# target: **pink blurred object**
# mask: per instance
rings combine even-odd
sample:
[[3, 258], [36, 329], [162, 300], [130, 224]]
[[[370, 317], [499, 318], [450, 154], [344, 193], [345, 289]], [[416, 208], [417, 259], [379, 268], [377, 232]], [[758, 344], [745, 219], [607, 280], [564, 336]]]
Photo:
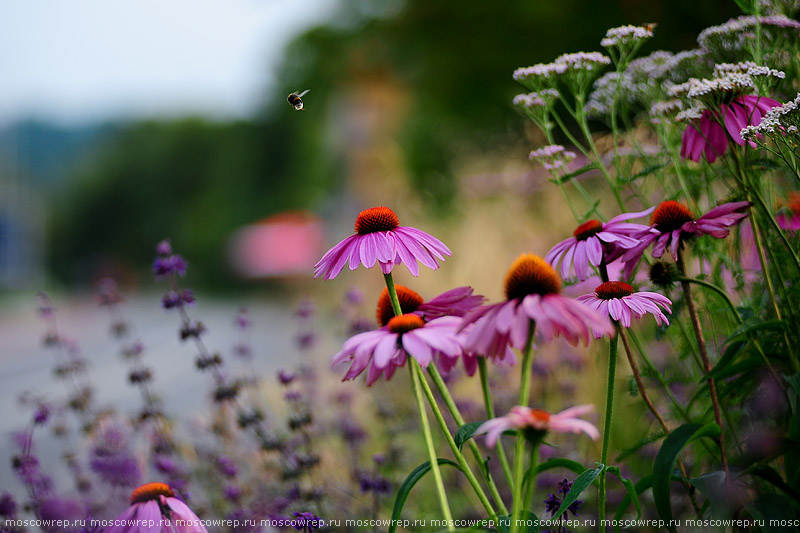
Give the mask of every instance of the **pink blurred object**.
[[236, 272], [241, 276], [247, 278], [259, 278], [305, 276], [312, 276], [315, 262], [323, 251], [324, 241], [322, 221], [313, 214], [302, 211], [287, 211], [263, 219], [256, 223], [243, 227], [232, 236], [229, 250], [231, 262]]

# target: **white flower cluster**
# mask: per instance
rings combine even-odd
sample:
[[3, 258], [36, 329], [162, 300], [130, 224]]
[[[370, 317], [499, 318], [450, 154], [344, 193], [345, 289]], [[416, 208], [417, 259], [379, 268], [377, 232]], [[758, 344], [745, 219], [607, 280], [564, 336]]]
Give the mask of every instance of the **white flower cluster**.
[[797, 133], [797, 125], [800, 124], [800, 117], [798, 111], [800, 108], [800, 93], [798, 93], [795, 99], [785, 103], [779, 107], [774, 107], [765, 114], [758, 125], [749, 125], [741, 130], [741, 135], [744, 140], [752, 141], [763, 135], [770, 135], [781, 132], [792, 133]]
[[604, 47], [609, 48], [613, 46], [622, 45], [639, 42], [649, 38], [653, 37], [653, 31], [643, 26], [624, 25], [620, 27], [609, 29], [606, 34], [605, 38], [601, 40], [600, 44]]
[[695, 78], [691, 78], [684, 82], [679, 84], [669, 85], [667, 88], [667, 94], [671, 97], [678, 97], [687, 96], [690, 91], [700, 84], [701, 81]]
[[747, 75], [754, 77], [772, 77], [780, 79], [785, 79], [785, 72], [765, 66], [753, 66], [747, 70]]
[[730, 63], [720, 63], [715, 65], [714, 70], [714, 77], [720, 77], [732, 73], [747, 73], [750, 68], [757, 67], [756, 63], [752, 61], [744, 61], [746, 62]]
[[555, 59], [554, 63], [567, 65], [567, 69], [582, 70], [591, 70], [596, 67], [610, 64], [610, 58], [598, 52], [579, 52], [563, 54]]
[[736, 90], [753, 88], [755, 86], [752, 78], [747, 74], [732, 72], [726, 76], [718, 78], [697, 80], [687, 93], [687, 97], [694, 98], [713, 93], [728, 93]]
[[576, 154], [571, 151], [565, 150], [564, 146], [560, 145], [549, 145], [530, 152], [529, 160], [536, 160], [542, 163], [545, 169], [550, 170], [556, 170], [561, 168], [567, 163], [575, 158]]
[[653, 117], [664, 117], [680, 111], [683, 109], [684, 105], [682, 101], [677, 99], [670, 99], [672, 100], [654, 102], [650, 109], [650, 115]]
[[679, 122], [688, 122], [698, 120], [702, 117], [703, 109], [695, 107], [691, 107], [693, 108], [686, 109], [680, 112], [676, 115], [675, 120]]
[[743, 16], [732, 19], [721, 25], [709, 27], [702, 31], [698, 36], [698, 43], [705, 48], [709, 48], [718, 43], [723, 49], [739, 49], [747, 39], [752, 39], [755, 27], [760, 24], [762, 28], [777, 29], [786, 29], [796, 33], [800, 28], [800, 22], [791, 19], [782, 15], [774, 15], [765, 17]]
[[544, 89], [542, 91], [516, 95], [513, 100], [513, 104], [519, 106], [527, 108], [542, 107], [550, 105], [558, 98], [559, 94], [557, 90], [553, 89]]
[[568, 68], [566, 64], [550, 63], [545, 64], [540, 64], [516, 69], [513, 74], [513, 79], [517, 81], [533, 78], [549, 78], [550, 76], [564, 73]]

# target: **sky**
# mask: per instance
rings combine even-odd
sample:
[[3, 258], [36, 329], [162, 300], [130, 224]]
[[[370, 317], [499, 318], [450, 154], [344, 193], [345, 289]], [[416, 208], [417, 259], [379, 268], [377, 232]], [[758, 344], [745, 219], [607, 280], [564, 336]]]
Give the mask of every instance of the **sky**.
[[325, 20], [334, 11], [335, 0], [0, 0], [0, 128], [27, 117], [48, 120], [67, 125], [77, 125], [118, 118], [141, 118], [200, 114], [214, 118], [246, 117], [255, 110], [258, 102], [272, 85], [274, 68], [280, 61], [285, 44], [303, 29]]

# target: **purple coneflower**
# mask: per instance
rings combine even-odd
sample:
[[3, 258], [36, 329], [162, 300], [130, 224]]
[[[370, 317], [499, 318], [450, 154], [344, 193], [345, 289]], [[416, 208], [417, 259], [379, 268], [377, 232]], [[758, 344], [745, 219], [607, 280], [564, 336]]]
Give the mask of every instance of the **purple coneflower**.
[[607, 316], [602, 315], [579, 302], [561, 295], [561, 282], [553, 268], [540, 257], [523, 253], [512, 265], [506, 276], [505, 283], [506, 301], [481, 307], [465, 316], [460, 329], [473, 325], [466, 335], [465, 349], [500, 360], [504, 358], [509, 345], [522, 350], [527, 339], [531, 322], [535, 322], [537, 333], [547, 341], [561, 334], [574, 346], [579, 340], [588, 345], [590, 328], [612, 335], [614, 330]]
[[514, 406], [507, 415], [489, 420], [478, 427], [475, 434], [481, 434], [486, 433], [486, 443], [489, 447], [493, 447], [502, 433], [509, 429], [531, 430], [542, 432], [552, 431], [564, 433], [585, 433], [595, 441], [600, 436], [597, 428], [592, 424], [577, 417], [590, 413], [595, 409], [592, 405], [580, 405], [565, 410], [556, 414], [551, 414], [543, 410], [520, 406]]
[[[116, 525], [109, 527], [104, 533], [153, 533], [157, 531], [161, 533], [172, 533], [173, 529], [169, 524], [177, 520], [185, 521], [185, 525], [177, 529], [185, 533], [191, 533], [196, 532], [207, 533], [207, 529], [200, 521], [196, 514], [182, 501], [176, 497], [171, 487], [163, 483], [156, 482], [144, 484], [133, 491], [130, 498], [131, 505], [114, 521]], [[158, 527], [152, 527], [153, 520]]]
[[367, 385], [371, 385], [384, 373], [387, 381], [391, 378], [396, 369], [404, 365], [407, 356], [414, 357], [422, 367], [427, 367], [434, 359], [443, 358], [457, 359], [462, 353], [463, 349], [456, 332], [459, 321], [457, 317], [441, 317], [426, 323], [419, 315], [410, 314], [393, 317], [383, 328], [359, 334], [347, 340], [342, 350], [333, 357], [332, 366], [345, 361], [351, 361], [351, 365], [343, 380], [353, 379], [367, 368]]
[[360, 264], [370, 269], [378, 262], [384, 275], [390, 273], [395, 265], [404, 264], [415, 277], [420, 273], [417, 261], [434, 270], [439, 267], [439, 260], [444, 261], [444, 255], [451, 256], [451, 251], [442, 242], [427, 233], [412, 227], [400, 226], [398, 216], [388, 207], [374, 207], [360, 212], [355, 222], [355, 234], [345, 239], [329, 250], [315, 266], [315, 279], [322, 275], [326, 281], [335, 278], [348, 262], [350, 270], [355, 270]]
[[[741, 146], [746, 142], [742, 137], [741, 132], [747, 125], [758, 125], [763, 115], [772, 108], [780, 106], [780, 102], [769, 98], [750, 95], [743, 95], [727, 103], [720, 104], [718, 110], [703, 109], [700, 118], [695, 120], [688, 125], [682, 136], [681, 157], [690, 159], [698, 163], [703, 154], [710, 164], [726, 152], [730, 140]], [[756, 145], [751, 140], [751, 146]]]
[[[418, 293], [402, 285], [396, 284], [395, 288], [403, 314], [415, 314], [428, 321], [445, 316], [452, 316], [461, 317], [482, 304], [485, 299], [482, 295], [475, 295], [471, 287], [458, 287], [445, 292], [426, 302]], [[388, 290], [384, 288], [379, 298], [376, 313], [376, 318], [379, 325], [384, 326], [395, 316]]]
[[[663, 295], [653, 292], [636, 292], [632, 286], [620, 281], [610, 281], [602, 284], [596, 288], [594, 292], [576, 298], [591, 308], [608, 315], [626, 328], [630, 327], [632, 318], [639, 318], [647, 313], [651, 313], [659, 326], [663, 323], [670, 324], [662, 309], [671, 314], [671, 301]], [[595, 338], [601, 338], [603, 333], [599, 331], [594, 331]]]
[[604, 223], [598, 220], [592, 219], [580, 225], [573, 233], [573, 237], [564, 240], [555, 245], [545, 257], [546, 261], [555, 268], [561, 260], [560, 273], [563, 279], [569, 277], [571, 266], [580, 281], [585, 280], [591, 273], [590, 265], [597, 267], [602, 263], [609, 264], [623, 254], [625, 250], [632, 248], [639, 244], [639, 240], [633, 237], [649, 228], [640, 224], [627, 223], [627, 220], [644, 216], [650, 214], [654, 208], [639, 212], [621, 214]]
[[690, 209], [684, 204], [669, 200], [661, 203], [654, 211], [651, 218], [651, 227], [641, 234], [637, 236], [640, 240], [640, 244], [626, 252], [622, 257], [626, 264], [626, 270], [623, 277], [627, 277], [640, 259], [643, 252], [651, 244], [655, 243], [652, 253], [653, 257], [660, 258], [668, 246], [673, 260], [678, 261], [678, 253], [683, 239], [696, 235], [709, 235], [719, 239], [727, 237], [730, 232], [728, 228], [739, 223], [748, 216], [747, 208], [752, 204], [747, 201], [728, 203], [717, 206], [695, 220]]

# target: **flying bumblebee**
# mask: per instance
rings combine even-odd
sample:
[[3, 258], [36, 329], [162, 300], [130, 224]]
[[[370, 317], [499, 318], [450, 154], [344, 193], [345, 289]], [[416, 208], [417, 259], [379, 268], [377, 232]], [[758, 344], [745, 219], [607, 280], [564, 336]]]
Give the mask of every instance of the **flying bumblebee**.
[[310, 91], [308, 89], [301, 92], [294, 92], [288, 95], [287, 100], [289, 104], [293, 106], [295, 110], [304, 110], [304, 104], [301, 98]]

